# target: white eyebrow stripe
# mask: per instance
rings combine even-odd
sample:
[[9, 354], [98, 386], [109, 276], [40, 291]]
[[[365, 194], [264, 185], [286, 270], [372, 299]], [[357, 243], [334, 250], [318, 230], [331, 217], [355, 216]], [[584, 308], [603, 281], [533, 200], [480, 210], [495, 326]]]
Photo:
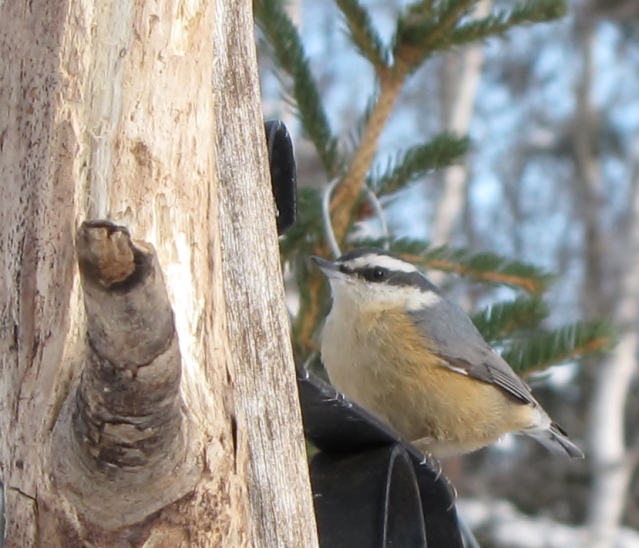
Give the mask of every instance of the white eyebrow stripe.
[[357, 258], [350, 262], [355, 269], [378, 266], [393, 271], [397, 271], [407, 273], [411, 273], [419, 271], [414, 265], [393, 257], [382, 255], [369, 254]]

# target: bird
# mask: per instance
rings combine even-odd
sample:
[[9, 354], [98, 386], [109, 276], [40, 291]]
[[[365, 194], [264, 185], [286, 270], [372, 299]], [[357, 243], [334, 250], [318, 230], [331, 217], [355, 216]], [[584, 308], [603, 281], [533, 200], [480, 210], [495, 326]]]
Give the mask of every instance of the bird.
[[330, 381], [334, 388], [390, 426], [424, 453], [439, 459], [470, 453], [498, 441], [507, 433], [520, 433], [534, 438], [554, 454], [570, 458], [583, 458], [584, 454], [568, 437], [565, 431], [551, 419], [534, 397], [530, 388], [483, 338], [465, 311], [448, 298], [411, 263], [392, 253], [375, 248], [359, 248], [347, 252], [333, 262], [317, 257], [311, 257], [328, 279], [332, 295], [332, 306], [321, 331], [321, 357]]

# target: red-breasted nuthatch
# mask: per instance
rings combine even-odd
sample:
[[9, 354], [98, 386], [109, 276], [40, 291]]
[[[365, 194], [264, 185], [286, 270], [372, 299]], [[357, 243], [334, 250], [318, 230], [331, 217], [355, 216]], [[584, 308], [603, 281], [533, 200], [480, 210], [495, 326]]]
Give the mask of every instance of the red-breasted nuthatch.
[[439, 458], [471, 452], [494, 442], [508, 432], [518, 432], [535, 438], [555, 454], [582, 459], [584, 454], [550, 418], [533, 396], [529, 387], [485, 341], [461, 307], [446, 299], [438, 289], [411, 264], [392, 254], [376, 249], [356, 249], [343, 255], [333, 263], [317, 257], [313, 259], [331, 282], [333, 304], [322, 331], [321, 356], [331, 382], [335, 388], [391, 426], [425, 452]]

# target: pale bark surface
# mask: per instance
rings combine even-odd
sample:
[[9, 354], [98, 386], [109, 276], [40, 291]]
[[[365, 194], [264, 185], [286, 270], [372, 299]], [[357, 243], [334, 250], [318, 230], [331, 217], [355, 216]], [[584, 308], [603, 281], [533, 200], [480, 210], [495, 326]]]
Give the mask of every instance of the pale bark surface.
[[[635, 179], [632, 183], [631, 203], [628, 209], [628, 233], [618, 235], [625, 240], [624, 255], [613, 259], [621, 265], [617, 301], [612, 316], [619, 334], [618, 343], [612, 355], [597, 366], [590, 419], [590, 455], [593, 466], [593, 480], [589, 503], [589, 533], [586, 545], [591, 548], [607, 548], [615, 545], [628, 501], [631, 497], [630, 485], [638, 463], [639, 442], [635, 439], [626, 440], [627, 423], [627, 407], [633, 381], [638, 371], [637, 364], [639, 309], [639, 267], [637, 263], [639, 255], [639, 170], [635, 170]], [[600, 251], [599, 260], [603, 259], [604, 252]]]
[[288, 317], [282, 280], [275, 223], [265, 223], [263, 219], [275, 219], [275, 208], [268, 180], [267, 155], [258, 86], [257, 63], [254, 43], [234, 29], [253, 26], [250, 2], [221, 2], [216, 3], [215, 62], [213, 74], [213, 87], [216, 93], [217, 152], [220, 206], [220, 230], [222, 237], [224, 286], [229, 327], [229, 339], [235, 360], [234, 365], [235, 406], [247, 422], [245, 433], [250, 452], [249, 475], [252, 534], [255, 546], [271, 547], [312, 548], [317, 545], [317, 539], [298, 396], [295, 378]]
[[[588, 534], [585, 545], [591, 548], [606, 548], [614, 546], [623, 517], [630, 482], [637, 465], [636, 455], [629, 451], [625, 437], [626, 425], [626, 409], [633, 378], [637, 371], [637, 327], [639, 320], [639, 269], [636, 264], [639, 253], [639, 179], [635, 173], [635, 180], [629, 185], [632, 189], [627, 215], [627, 230], [614, 235], [623, 241], [623, 255], [613, 255], [614, 247], [607, 245], [604, 224], [604, 190], [601, 164], [594, 146], [599, 129], [592, 94], [594, 79], [594, 21], [585, 21], [579, 37], [583, 61], [582, 73], [576, 89], [577, 98], [573, 142], [577, 176], [576, 193], [585, 234], [585, 284], [582, 297], [584, 311], [587, 317], [595, 317], [607, 314], [611, 316], [619, 334], [619, 341], [612, 355], [596, 366], [590, 410], [588, 455], [592, 463], [593, 482], [589, 497]], [[619, 265], [617, 277], [609, 265]], [[610, 286], [618, 288], [614, 296], [609, 290]]]
[[[26, 0], [0, 3], [0, 293], [0, 472], [6, 487], [7, 546], [256, 546], [315, 546], [316, 536], [281, 285], [272, 201], [269, 193], [249, 2], [106, 0]], [[154, 313], [147, 355], [139, 349], [117, 350], [118, 308], [103, 289], [88, 288], [92, 274], [80, 285], [74, 250], [75, 230], [84, 219], [106, 218], [128, 227], [134, 240], [153, 243], [157, 257], [153, 272], [164, 281], [173, 316], [158, 284], [130, 309], [144, 319]], [[113, 389], [99, 371], [104, 358], [125, 376], [133, 362], [152, 378], [125, 379], [123, 398], [98, 397], [99, 388]], [[135, 426], [126, 401], [136, 389], [147, 402], [157, 436]], [[231, 186], [222, 192], [223, 199], [247, 201], [226, 205], [221, 221], [217, 179]], [[76, 434], [82, 425], [88, 427], [88, 442]], [[77, 389], [82, 374], [83, 390], [79, 401]], [[153, 393], [164, 406], [153, 406]], [[216, 165], [216, 146], [223, 161]], [[101, 405], [106, 414], [94, 413]]]

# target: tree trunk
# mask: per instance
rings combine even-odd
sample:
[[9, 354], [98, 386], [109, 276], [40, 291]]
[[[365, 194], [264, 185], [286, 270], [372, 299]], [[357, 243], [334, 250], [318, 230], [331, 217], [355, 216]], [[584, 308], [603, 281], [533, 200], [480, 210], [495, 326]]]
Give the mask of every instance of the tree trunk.
[[[607, 245], [603, 226], [605, 217], [601, 169], [594, 147], [598, 130], [591, 95], [594, 78], [594, 20], [584, 19], [578, 35], [583, 55], [583, 71], [577, 86], [577, 99], [573, 140], [577, 179], [576, 184], [579, 209], [582, 216], [585, 236], [585, 277], [582, 295], [584, 313], [587, 319], [608, 313], [612, 318], [619, 334], [618, 344], [613, 354], [596, 366], [596, 371], [589, 372], [593, 382], [589, 423], [589, 450], [587, 454], [592, 463], [593, 482], [589, 498], [588, 537], [584, 545], [593, 548], [613, 547], [623, 515], [629, 486], [636, 464], [634, 455], [626, 446], [625, 434], [626, 406], [636, 368], [638, 307], [639, 273], [636, 263], [639, 252], [639, 181], [636, 177], [631, 183], [632, 190], [628, 210], [628, 229], [617, 236], [624, 239], [624, 256], [615, 256], [612, 248]], [[615, 279], [613, 264], [621, 265], [619, 278]], [[610, 286], [619, 288], [617, 295], [611, 295]]]
[[606, 548], [614, 545], [623, 519], [632, 478], [637, 466], [637, 452], [639, 447], [635, 440], [629, 448], [626, 441], [626, 430], [627, 405], [637, 368], [639, 305], [637, 298], [639, 291], [639, 268], [636, 261], [639, 256], [639, 169], [635, 169], [628, 215], [628, 230], [620, 237], [624, 238], [624, 257], [610, 257], [622, 265], [618, 294], [613, 317], [619, 336], [618, 344], [613, 354], [597, 366], [589, 420], [590, 453], [593, 471], [592, 489], [589, 499], [589, 533], [586, 545], [590, 548]]
[[[208, 1], [18, 0], [0, 3], [0, 196], [0, 470], [6, 490], [6, 546], [317, 546], [316, 534], [283, 294], [260, 108], [250, 3], [244, 0]], [[85, 219], [108, 219], [122, 226]]]

